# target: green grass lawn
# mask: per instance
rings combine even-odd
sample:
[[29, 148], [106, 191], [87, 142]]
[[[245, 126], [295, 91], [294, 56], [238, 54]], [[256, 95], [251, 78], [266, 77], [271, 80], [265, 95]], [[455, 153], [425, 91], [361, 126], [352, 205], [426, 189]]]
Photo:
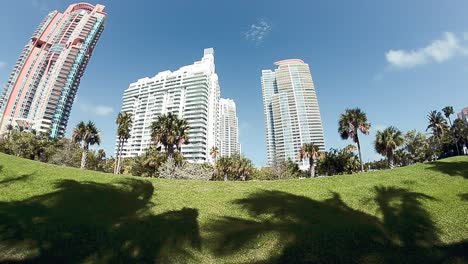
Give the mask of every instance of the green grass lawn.
[[177, 263], [389, 263], [468, 263], [468, 157], [459, 157], [387, 171], [314, 179], [275, 181], [235, 182], [212, 182], [154, 179], [121, 176], [50, 165], [0, 154], [0, 262], [83, 263], [119, 263], [140, 262]]

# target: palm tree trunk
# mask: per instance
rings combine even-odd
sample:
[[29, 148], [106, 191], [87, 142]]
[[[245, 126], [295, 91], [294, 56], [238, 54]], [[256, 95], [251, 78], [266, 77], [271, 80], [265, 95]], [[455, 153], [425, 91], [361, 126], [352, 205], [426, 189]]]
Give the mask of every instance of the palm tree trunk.
[[309, 170], [310, 178], [314, 178], [315, 176], [315, 175], [313, 160], [312, 158], [309, 158]]
[[312, 173], [312, 177], [316, 178], [314, 177], [316, 177], [315, 166], [315, 159], [313, 158], [311, 159], [312, 165], [312, 169], [311, 167]]
[[82, 143], [84, 144], [82, 150], [82, 155], [81, 164], [80, 168], [83, 169], [85, 169], [87, 160], [87, 156], [89, 148], [89, 145], [86, 143]]
[[460, 152], [457, 140], [455, 136], [454, 137], [454, 143], [456, 147], [458, 157], [460, 154]]
[[357, 132], [356, 133], [356, 141], [358, 149], [359, 158], [360, 162], [361, 172], [364, 172], [364, 169], [362, 159], [361, 149], [359, 140]]
[[117, 173], [118, 159], [120, 155], [120, 151], [121, 139], [119, 138], [118, 144], [117, 148], [116, 159], [114, 163], [114, 169], [113, 173], [115, 174], [119, 174]]
[[442, 136], [440, 136], [440, 138], [438, 140], [438, 144], [437, 148], [438, 147], [437, 151], [438, 151], [436, 154], [436, 160], [440, 159], [439, 158], [439, 153], [442, 153]]
[[[460, 155], [460, 151], [458, 145], [458, 141], [455, 135], [455, 133], [452, 133], [452, 135], [456, 148], [458, 157]], [[452, 129], [452, 124], [450, 116], [448, 118], [449, 120], [450, 126]], [[455, 132], [454, 130], [453, 132]]]
[[174, 154], [174, 146], [169, 144], [167, 147], [168, 155], [169, 157], [173, 158]]
[[119, 143], [118, 151], [118, 155], [116, 169], [116, 174], [120, 174], [121, 160], [121, 156], [124, 143], [124, 141], [122, 138]]
[[387, 159], [388, 157], [388, 160], [389, 168], [392, 169], [394, 168], [393, 153], [392, 152], [388, 152]]

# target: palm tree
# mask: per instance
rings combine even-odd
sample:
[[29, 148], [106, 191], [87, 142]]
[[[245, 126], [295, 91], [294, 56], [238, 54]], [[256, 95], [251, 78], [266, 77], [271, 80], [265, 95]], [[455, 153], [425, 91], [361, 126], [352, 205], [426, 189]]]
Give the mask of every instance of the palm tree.
[[89, 152], [89, 145], [93, 145], [95, 144], [100, 145], [101, 140], [99, 132], [94, 123], [90, 120], [86, 125], [83, 121], [78, 123], [76, 127], [74, 128], [72, 136], [72, 141], [75, 143], [80, 143], [82, 146], [82, 156], [80, 169], [84, 169], [86, 165], [88, 150]]
[[467, 144], [468, 142], [468, 124], [465, 124], [463, 120], [461, 119], [456, 119], [453, 124], [453, 125], [451, 129], [458, 143], [459, 143], [462, 145]]
[[215, 168], [216, 174], [221, 175], [223, 175], [224, 181], [228, 181], [228, 173], [232, 171], [233, 168], [231, 167], [233, 166], [231, 158], [224, 156], [223, 156], [216, 161]]
[[214, 162], [216, 162], [216, 159], [219, 154], [219, 150], [217, 146], [213, 146], [210, 150], [210, 154]]
[[231, 171], [235, 173], [242, 181], [245, 181], [247, 176], [248, 176], [252, 173], [254, 168], [252, 163], [249, 159], [244, 156], [239, 155], [235, 155], [235, 156], [230, 157], [231, 161]]
[[354, 108], [352, 109], [346, 109], [345, 113], [341, 114], [339, 121], [339, 125], [338, 132], [343, 140], [350, 138], [357, 144], [358, 151], [361, 169], [361, 172], [365, 171], [363, 166], [361, 150], [360, 143], [358, 135], [358, 131], [368, 136], [371, 125], [368, 121], [365, 113], [358, 108]]
[[175, 148], [180, 152], [181, 150], [181, 146], [188, 143], [188, 135], [189, 129], [188, 122], [184, 119], [179, 119], [175, 114], [169, 113], [158, 116], [157, 120], [151, 124], [151, 131], [152, 140], [157, 144], [163, 145], [169, 157], [173, 157]]
[[426, 127], [426, 131], [430, 129], [432, 130], [432, 134], [433, 136], [438, 142], [439, 147], [440, 147], [443, 134], [447, 131], [448, 127], [447, 120], [443, 117], [442, 113], [435, 110], [434, 110], [430, 112], [429, 112], [428, 116], [427, 116], [429, 124], [427, 128]]
[[432, 130], [432, 132], [433, 136], [440, 139], [445, 132], [447, 130], [448, 126], [447, 122], [442, 115], [442, 113], [435, 110], [429, 113], [427, 117], [429, 122], [429, 124], [426, 130], [426, 131], [430, 129]]
[[357, 151], [357, 147], [355, 145], [351, 144], [347, 145], [344, 149], [347, 153], [353, 153], [356, 149]]
[[301, 148], [297, 158], [300, 160], [309, 159], [309, 168], [310, 178], [316, 177], [315, 176], [315, 161], [320, 158], [323, 154], [320, 150], [318, 146], [313, 143], [305, 143]]
[[117, 128], [118, 144], [116, 156], [117, 160], [116, 166], [115, 166], [114, 171], [115, 175], [120, 173], [121, 159], [121, 154], [123, 147], [124, 143], [130, 138], [130, 134], [132, 125], [132, 121], [131, 114], [124, 112], [120, 112], [117, 117], [116, 120]]
[[8, 138], [9, 138], [14, 128], [11, 124], [8, 124], [6, 128], [8, 132]]
[[190, 128], [186, 119], [178, 119], [176, 115], [175, 125], [176, 123], [176, 137], [175, 141], [176, 147], [180, 154], [182, 145], [187, 144], [189, 143], [189, 139], [188, 135]]
[[[455, 113], [452, 106], [447, 106], [443, 108], [442, 111], [447, 119], [449, 120], [449, 124], [451, 128], [452, 126], [452, 124], [450, 116], [454, 114], [456, 114]], [[453, 139], [456, 147], [457, 153], [459, 156], [460, 154], [460, 153], [458, 145], [457, 140], [454, 134], [452, 132]]]
[[391, 125], [382, 131], [378, 131], [376, 137], [376, 141], [375, 139], [374, 145], [376, 152], [382, 155], [387, 157], [390, 169], [394, 168], [394, 153], [396, 148], [400, 146], [404, 143], [404, 138], [402, 132], [395, 127]]

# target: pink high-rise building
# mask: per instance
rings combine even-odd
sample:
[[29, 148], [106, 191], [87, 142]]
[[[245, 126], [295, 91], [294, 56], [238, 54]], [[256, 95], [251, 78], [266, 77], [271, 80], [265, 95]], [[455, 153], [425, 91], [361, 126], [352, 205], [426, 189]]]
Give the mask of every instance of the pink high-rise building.
[[48, 14], [39, 25], [24, 48], [0, 96], [0, 134], [8, 129], [9, 125], [43, 132], [50, 131], [52, 137], [60, 137], [64, 135], [71, 109], [81, 78], [95, 46], [104, 28], [106, 16], [103, 5], [93, 5], [86, 3], [71, 4], [64, 13], [53, 11]]
[[466, 107], [462, 109], [460, 113], [457, 114], [458, 118], [462, 120], [465, 124], [468, 124], [468, 107]]

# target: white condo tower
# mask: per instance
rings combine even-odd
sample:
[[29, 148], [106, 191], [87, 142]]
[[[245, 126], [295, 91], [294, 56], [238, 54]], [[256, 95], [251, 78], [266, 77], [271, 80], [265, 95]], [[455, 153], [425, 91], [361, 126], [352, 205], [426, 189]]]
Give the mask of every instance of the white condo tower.
[[231, 99], [226, 99], [220, 98], [219, 110], [220, 122], [219, 121], [220, 129], [220, 139], [219, 152], [220, 156], [228, 156], [239, 155], [240, 153], [239, 133], [238, 128], [238, 118], [236, 112], [236, 106], [235, 102]]
[[185, 66], [173, 72], [169, 71], [164, 71], [151, 78], [144, 78], [130, 84], [124, 92], [123, 98], [122, 111], [132, 114], [133, 123], [131, 131], [131, 136], [124, 145], [121, 157], [133, 157], [143, 154], [151, 144], [150, 124], [159, 116], [170, 112], [186, 119], [190, 127], [189, 134], [189, 144], [182, 146], [182, 153], [189, 161], [198, 163], [211, 162], [210, 149], [219, 144], [219, 109], [220, 89], [217, 75], [215, 71], [214, 52], [212, 48], [204, 49], [204, 57], [191, 65]]

